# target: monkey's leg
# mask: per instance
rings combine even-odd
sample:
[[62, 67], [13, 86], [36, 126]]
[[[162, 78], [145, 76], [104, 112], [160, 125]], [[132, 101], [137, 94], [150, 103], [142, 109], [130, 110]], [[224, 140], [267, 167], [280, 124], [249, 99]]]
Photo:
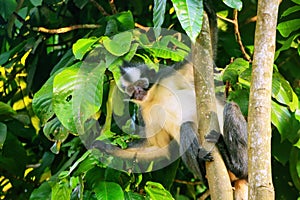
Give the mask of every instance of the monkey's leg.
[[195, 131], [195, 126], [193, 122], [186, 122], [181, 125], [180, 130], [180, 154], [182, 154], [182, 159], [188, 168], [198, 177], [202, 180], [205, 172], [204, 163], [206, 161], [212, 161], [213, 159], [210, 152], [206, 151], [200, 144], [198, 140], [198, 138]]

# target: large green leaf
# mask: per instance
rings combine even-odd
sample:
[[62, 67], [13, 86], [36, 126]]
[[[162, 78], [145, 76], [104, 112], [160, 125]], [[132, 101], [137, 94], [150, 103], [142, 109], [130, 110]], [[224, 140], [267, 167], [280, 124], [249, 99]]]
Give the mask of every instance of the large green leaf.
[[200, 32], [202, 27], [203, 15], [203, 1], [201, 0], [172, 0], [173, 5], [175, 9], [177, 16], [182, 27], [190, 38], [193, 43], [195, 43], [196, 39]]
[[98, 182], [94, 187], [94, 191], [98, 200], [113, 200], [111, 199], [118, 200], [124, 200], [124, 194], [122, 189], [121, 186], [116, 183], [112, 182], [108, 182], [102, 181], [100, 182]]
[[106, 68], [104, 63], [90, 63], [83, 62], [82, 64], [78, 63], [70, 67], [65, 69], [61, 72], [55, 76], [53, 84], [53, 107], [54, 111], [58, 118], [65, 127], [72, 132], [78, 133], [78, 128], [85, 123], [85, 121], [98, 111], [100, 107], [102, 102], [103, 88], [102, 89], [104, 73]]
[[112, 37], [112, 39], [111, 39], [108, 37], [104, 37], [102, 38], [104, 47], [105, 47], [107, 51], [116, 56], [121, 56], [129, 52], [132, 40], [132, 36], [133, 37], [131, 32], [122, 32]]
[[290, 20], [287, 21], [283, 22], [282, 22], [279, 24], [278, 24], [277, 28], [280, 33], [283, 37], [287, 37], [294, 31], [298, 30], [300, 26], [300, 19], [294, 19]]

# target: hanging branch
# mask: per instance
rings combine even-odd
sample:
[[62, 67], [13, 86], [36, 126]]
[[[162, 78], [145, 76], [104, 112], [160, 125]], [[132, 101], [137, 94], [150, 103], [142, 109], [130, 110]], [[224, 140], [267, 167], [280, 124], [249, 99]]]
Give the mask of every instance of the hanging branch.
[[239, 46], [244, 58], [248, 61], [251, 62], [251, 58], [247, 53], [245, 50], [244, 45], [243, 45], [239, 29], [238, 20], [238, 11], [235, 9], [233, 13], [234, 18], [233, 20], [231, 19], [226, 18], [219, 15], [217, 15], [218, 19], [219, 17], [220, 19], [230, 23], [234, 25], [234, 31], [236, 36], [236, 40]]
[[258, 2], [257, 19], [254, 46], [254, 53], [252, 69], [252, 74], [250, 92], [248, 118], [248, 154], [249, 158], [248, 165], [249, 176], [248, 174], [249, 186], [249, 199], [260, 199], [269, 200], [274, 199], [274, 190], [272, 182], [271, 163], [271, 103], [272, 81], [273, 66], [275, 49], [276, 33], [276, 28], [279, 2], [276, 0], [259, 0]]

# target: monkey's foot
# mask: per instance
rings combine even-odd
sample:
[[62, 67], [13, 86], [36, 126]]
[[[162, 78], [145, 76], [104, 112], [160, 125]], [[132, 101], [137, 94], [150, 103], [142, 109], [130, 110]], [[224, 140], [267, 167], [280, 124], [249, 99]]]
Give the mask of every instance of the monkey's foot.
[[199, 148], [198, 153], [198, 157], [201, 161], [205, 161], [209, 162], [213, 161], [213, 155], [212, 157], [211, 152], [208, 151], [203, 148]]

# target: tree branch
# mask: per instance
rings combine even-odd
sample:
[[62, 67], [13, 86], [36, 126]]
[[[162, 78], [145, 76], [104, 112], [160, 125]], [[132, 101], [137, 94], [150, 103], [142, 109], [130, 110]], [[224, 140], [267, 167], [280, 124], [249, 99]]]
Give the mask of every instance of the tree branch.
[[249, 173], [248, 177], [249, 183], [249, 199], [262, 199], [269, 200], [274, 199], [274, 190], [272, 181], [271, 164], [271, 104], [272, 82], [273, 66], [275, 49], [277, 17], [279, 4], [278, 0], [259, 0], [258, 3], [257, 20], [255, 34], [253, 63], [252, 68], [252, 72], [250, 92], [248, 118], [248, 160], [248, 169]]
[[247, 53], [245, 50], [244, 45], [243, 45], [239, 29], [238, 18], [238, 12], [235, 8], [233, 15], [234, 15], [234, 19], [233, 20], [219, 15], [217, 15], [218, 18], [222, 20], [230, 23], [234, 25], [234, 30], [236, 37], [236, 39], [240, 47], [240, 51], [241, 50], [244, 57], [247, 61], [251, 62], [251, 58]]
[[90, 2], [94, 4], [94, 6], [103, 14], [101, 15], [108, 16], [110, 15], [110, 14], [106, 12], [104, 8], [97, 2], [94, 0], [90, 0]]
[[203, 25], [202, 30], [193, 47], [193, 52], [194, 74], [196, 95], [198, 122], [198, 126], [199, 138], [205, 149], [211, 150], [214, 161], [206, 164], [207, 176], [211, 195], [211, 199], [233, 199], [233, 193], [226, 167], [218, 150], [214, 144], [206, 142], [204, 138], [206, 134], [210, 132], [211, 130], [220, 131], [218, 120], [214, 87], [213, 64], [213, 56], [208, 19], [207, 15], [205, 13], [203, 20]]
[[114, 0], [109, 0], [109, 3], [113, 14], [116, 14], [117, 12], [116, 5], [115, 7]]
[[35, 31], [40, 32], [51, 34], [60, 34], [72, 31], [78, 29], [95, 29], [100, 27], [100, 25], [96, 24], [84, 24], [80, 25], [75, 25], [61, 28], [55, 29], [50, 29], [43, 27], [32, 27], [31, 29]]

